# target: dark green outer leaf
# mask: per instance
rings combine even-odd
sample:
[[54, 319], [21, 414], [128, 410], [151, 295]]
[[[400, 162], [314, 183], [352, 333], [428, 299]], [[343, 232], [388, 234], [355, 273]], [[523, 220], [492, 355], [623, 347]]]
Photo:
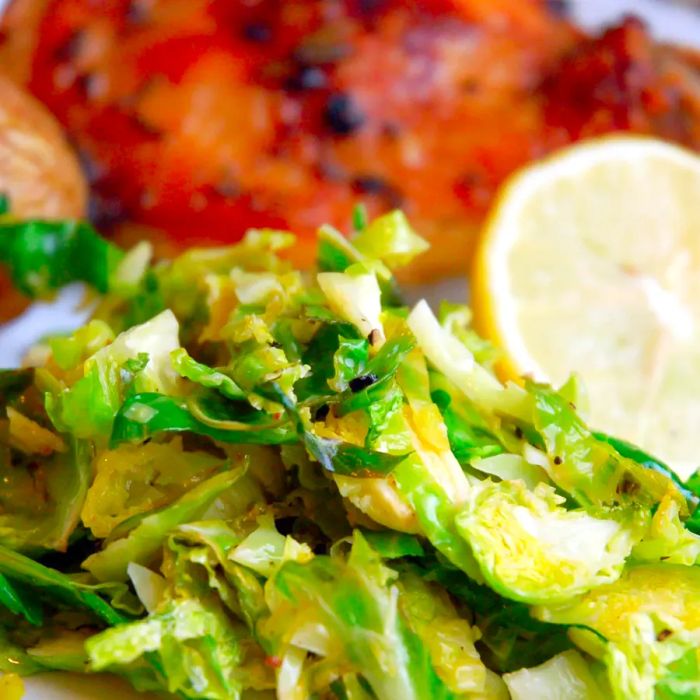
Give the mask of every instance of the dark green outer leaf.
[[110, 443], [114, 446], [126, 441], [141, 441], [160, 432], [191, 432], [223, 442], [241, 444], [285, 444], [297, 441], [296, 434], [289, 424], [278, 422], [274, 423], [264, 414], [266, 424], [262, 425], [251, 422], [246, 429], [226, 429], [213, 427], [196, 419], [191, 413], [185, 400], [152, 393], [141, 393], [131, 397], [124, 402], [115, 419]]
[[342, 389], [346, 388], [350, 380], [363, 373], [365, 367], [368, 360], [369, 342], [363, 338], [346, 338], [340, 335], [338, 349], [335, 353], [333, 360], [335, 370], [334, 381], [336, 386]]
[[342, 272], [353, 263], [344, 252], [326, 240], [319, 241], [317, 257], [318, 267], [320, 271]]
[[365, 408], [374, 401], [378, 393], [382, 392], [387, 383], [394, 378], [399, 367], [405, 358], [415, 346], [415, 340], [412, 336], [402, 335], [388, 341], [368, 363], [364, 369], [362, 374], [376, 376], [376, 381], [365, 389], [355, 392], [349, 389], [342, 393], [337, 412], [341, 415]]
[[405, 459], [406, 455], [392, 455], [369, 450], [365, 448], [336, 440], [319, 437], [312, 431], [301, 428], [300, 436], [311, 455], [328, 471], [347, 476], [383, 477], [392, 472], [397, 465]]
[[74, 582], [64, 574], [44, 566], [16, 552], [0, 546], [0, 574], [10, 578], [19, 583], [24, 584], [34, 589], [44, 597], [48, 599], [53, 599], [58, 603], [69, 606], [90, 610], [100, 619], [110, 625], [120, 624], [129, 620], [119, 613], [97, 594]]
[[223, 395], [233, 400], [245, 399], [245, 392], [225, 373], [215, 368], [202, 364], [190, 356], [183, 347], [171, 353], [171, 361], [174, 369], [181, 376], [204, 387], [216, 389]]
[[361, 530], [363, 536], [372, 548], [384, 559], [395, 559], [408, 556], [415, 557], [419, 557], [424, 555], [424, 549], [419, 539], [415, 536], [404, 533], [392, 531], [379, 531]]
[[0, 370], [0, 406], [5, 406], [9, 402], [13, 400], [24, 391], [32, 384], [34, 373], [34, 369], [20, 369], [16, 370]]
[[480, 650], [490, 666], [501, 672], [510, 672], [525, 667], [536, 666], [562, 651], [573, 646], [567, 635], [567, 627], [542, 622], [531, 617], [528, 608], [525, 604], [505, 599], [486, 586], [478, 584], [457, 569], [434, 560], [425, 562], [418, 571], [427, 580], [437, 582], [452, 595], [467, 605], [477, 616], [477, 621], [483, 635], [480, 643], [484, 648]]
[[304, 364], [309, 365], [312, 369], [311, 375], [300, 380], [295, 385], [295, 392], [299, 401], [317, 400], [319, 398], [327, 399], [333, 393], [329, 387], [328, 382], [335, 374], [334, 357], [340, 345], [340, 338], [360, 338], [354, 328], [348, 324], [338, 323], [329, 323], [322, 326], [315, 334], [308, 346], [302, 354], [302, 360]]
[[9, 266], [14, 284], [28, 296], [41, 296], [70, 283], [78, 281], [86, 282], [102, 293], [108, 291], [110, 278], [124, 254], [120, 249], [99, 236], [88, 223], [76, 221], [49, 221], [32, 220], [0, 224], [0, 260]]
[[36, 626], [40, 626], [43, 621], [43, 613], [41, 607], [36, 599], [26, 595], [26, 590], [19, 589], [4, 575], [0, 573], [0, 604], [14, 614], [23, 616], [29, 623]]
[[468, 419], [466, 411], [452, 405], [452, 398], [446, 391], [439, 389], [431, 392], [431, 399], [439, 408], [446, 426], [451, 449], [458, 461], [462, 464], [468, 463], [472, 459], [476, 457], [484, 458], [503, 453], [504, 449], [498, 440], [487, 430], [478, 425], [472, 425]]
[[275, 387], [274, 393], [276, 398], [284, 407], [286, 412], [296, 425], [296, 431], [299, 439], [305, 446], [309, 454], [328, 471], [348, 476], [383, 477], [390, 473], [407, 456], [382, 453], [334, 439], [320, 437], [304, 421], [292, 399], [285, 394], [279, 387]]

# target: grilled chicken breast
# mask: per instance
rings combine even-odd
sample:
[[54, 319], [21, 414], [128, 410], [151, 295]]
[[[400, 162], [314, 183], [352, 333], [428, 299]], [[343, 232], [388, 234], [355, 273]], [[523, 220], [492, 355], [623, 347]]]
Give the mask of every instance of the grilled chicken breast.
[[627, 130], [658, 135], [696, 148], [700, 147], [698, 61], [692, 53], [655, 45], [642, 24], [632, 18], [597, 37], [586, 36], [566, 20], [564, 3], [533, 0], [202, 0], [15, 0], [4, 26], [5, 48], [0, 59], [57, 116], [80, 153], [91, 187], [91, 216], [100, 228], [128, 240], [148, 233], [164, 246], [235, 241], [249, 227], [289, 228], [306, 237], [294, 254], [303, 261], [312, 255], [311, 233], [326, 220], [347, 231], [355, 203], [364, 202], [372, 214], [400, 206], [434, 247], [410, 272], [417, 280], [466, 270], [480, 224], [501, 182], [517, 167], [568, 142], [609, 131]]

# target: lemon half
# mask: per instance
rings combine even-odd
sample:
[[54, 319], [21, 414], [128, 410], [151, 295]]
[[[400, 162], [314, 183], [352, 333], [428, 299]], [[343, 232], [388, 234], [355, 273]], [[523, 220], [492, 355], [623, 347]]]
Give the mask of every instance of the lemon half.
[[511, 376], [527, 375], [559, 385], [574, 371], [582, 376], [589, 394], [589, 423], [595, 428], [632, 441], [668, 463], [684, 478], [700, 464], [700, 158], [676, 146], [644, 137], [612, 137], [581, 143], [519, 172], [507, 183], [489, 219], [474, 263], [473, 298], [477, 327], [504, 350], [503, 372]]

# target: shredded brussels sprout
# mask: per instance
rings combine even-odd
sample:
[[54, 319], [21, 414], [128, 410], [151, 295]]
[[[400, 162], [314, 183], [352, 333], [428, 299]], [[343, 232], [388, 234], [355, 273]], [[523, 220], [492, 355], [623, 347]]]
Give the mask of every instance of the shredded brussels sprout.
[[494, 350], [472, 330], [469, 309], [448, 304], [435, 314], [425, 301], [406, 309], [391, 272], [427, 247], [400, 212], [369, 222], [358, 214], [358, 234], [349, 240], [327, 226], [319, 232], [318, 271], [299, 272], [284, 257], [295, 236], [285, 232], [258, 229], [231, 247], [189, 251], [172, 261], [155, 261], [147, 244], [125, 253], [80, 222], [13, 222], [0, 225], [0, 257], [23, 292], [41, 297], [72, 281], [88, 283], [97, 302], [91, 321], [71, 334], [44, 340], [39, 368], [0, 371], [0, 673], [0, 696], [19, 697], [22, 675], [51, 670], [117, 673], [138, 688], [182, 698], [316, 700], [562, 700], [666, 700], [697, 697], [700, 692], [700, 515], [697, 511], [700, 475], [683, 484], [666, 466], [627, 443], [589, 429], [570, 401], [574, 383], [559, 389], [531, 383], [503, 384], [492, 371]]

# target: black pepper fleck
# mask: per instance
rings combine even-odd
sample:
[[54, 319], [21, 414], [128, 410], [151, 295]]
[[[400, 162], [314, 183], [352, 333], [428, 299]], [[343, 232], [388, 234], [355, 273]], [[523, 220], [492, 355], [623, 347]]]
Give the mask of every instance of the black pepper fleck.
[[229, 178], [221, 181], [214, 186], [214, 190], [217, 195], [226, 199], [231, 199], [240, 195], [242, 190], [239, 184], [234, 180]]
[[632, 495], [638, 492], [640, 488], [640, 484], [628, 474], [626, 474], [622, 479], [618, 485], [616, 490], [618, 494], [623, 494]]
[[352, 51], [350, 46], [341, 42], [331, 41], [314, 37], [308, 38], [294, 50], [292, 56], [298, 63], [306, 65], [332, 65], [349, 56]]
[[106, 194], [104, 196], [93, 190], [88, 201], [88, 220], [99, 228], [108, 228], [122, 222], [127, 218], [129, 213], [123, 203], [119, 198]]
[[661, 642], [665, 640], [671, 636], [673, 632], [669, 629], [663, 629], [658, 632], [657, 637], [657, 641]]
[[401, 132], [401, 127], [397, 123], [391, 122], [385, 122], [382, 126], [382, 135], [389, 140], [394, 141], [400, 136]]
[[357, 192], [365, 194], [381, 194], [392, 188], [391, 185], [381, 177], [373, 175], [362, 175], [355, 177], [352, 183], [353, 187]]
[[569, 16], [570, 12], [570, 4], [569, 0], [546, 0], [546, 5], [549, 12], [554, 16], [564, 18]]
[[386, 0], [358, 0], [357, 7], [360, 14], [367, 15], [371, 15], [384, 9], [387, 4]]
[[324, 120], [327, 126], [335, 133], [341, 136], [347, 136], [358, 130], [365, 123], [365, 117], [359, 109], [352, 97], [346, 93], [335, 93], [328, 98], [324, 114]]
[[328, 404], [323, 404], [317, 408], [314, 417], [314, 421], [323, 421], [328, 415], [330, 411], [330, 408]]
[[392, 184], [378, 176], [368, 175], [362, 175], [353, 179], [352, 184], [353, 189], [356, 193], [373, 196], [382, 197], [391, 208], [401, 208], [404, 200], [402, 195]]
[[287, 89], [291, 91], [308, 91], [324, 89], [327, 85], [328, 81], [326, 74], [323, 69], [313, 66], [304, 65], [299, 67], [296, 73], [289, 78], [286, 83]]
[[374, 384], [378, 381], [378, 377], [373, 373], [369, 373], [364, 375], [361, 375], [353, 379], [349, 382], [349, 386], [352, 392], [356, 393]]
[[60, 62], [70, 62], [76, 59], [78, 56], [84, 43], [85, 35], [84, 31], [80, 30], [75, 30], [70, 35], [67, 40], [62, 43], [55, 49], [54, 54], [55, 59]]
[[555, 456], [553, 459], [554, 464], [557, 465], [561, 465], [562, 463], [562, 458], [559, 456]]
[[90, 184], [93, 184], [100, 180], [106, 173], [105, 167], [90, 154], [87, 150], [78, 147], [75, 150], [83, 173], [85, 177]]
[[93, 73], [80, 74], [75, 82], [77, 86], [88, 99], [92, 99], [98, 96], [100, 89], [100, 77]]
[[272, 38], [272, 28], [267, 24], [259, 22], [254, 22], [248, 24], [243, 27], [243, 37], [247, 40], [254, 43], [268, 43]]
[[134, 25], [142, 25], [149, 21], [151, 16], [149, 8], [144, 0], [132, 0], [127, 5], [125, 16], [128, 22]]

